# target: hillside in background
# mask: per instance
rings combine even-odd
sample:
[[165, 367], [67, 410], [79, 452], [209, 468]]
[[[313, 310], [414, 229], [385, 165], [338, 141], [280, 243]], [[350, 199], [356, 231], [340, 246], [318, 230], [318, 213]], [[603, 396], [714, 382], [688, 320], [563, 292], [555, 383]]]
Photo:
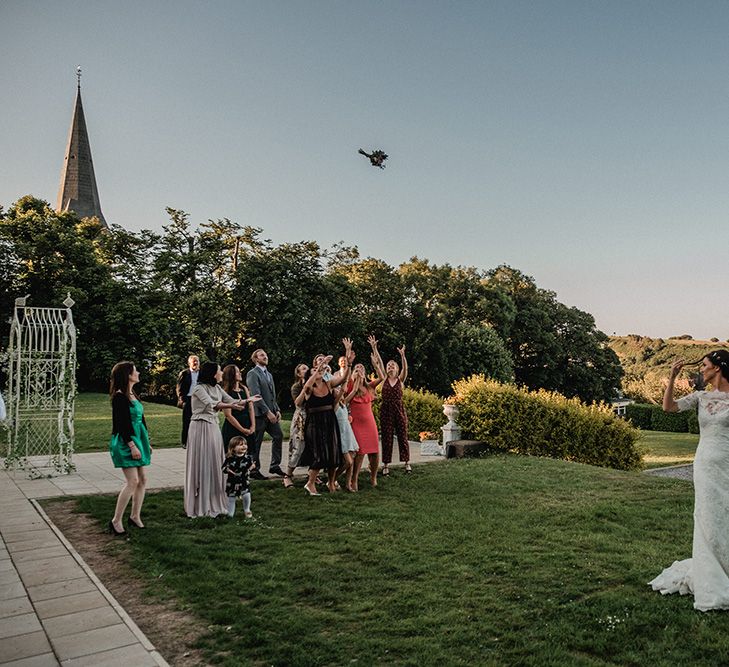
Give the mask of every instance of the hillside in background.
[[[626, 336], [610, 336], [609, 347], [617, 354], [625, 373], [622, 383], [623, 394], [642, 402], [660, 403], [672, 363], [678, 359], [690, 362], [699, 360], [710, 351], [717, 349], [729, 349], [729, 342], [721, 342], [716, 339], [708, 340], [694, 340], [687, 336], [674, 337], [666, 339], [631, 334]], [[698, 371], [698, 365], [684, 369], [676, 384], [677, 395], [684, 395], [691, 390], [691, 379]]]

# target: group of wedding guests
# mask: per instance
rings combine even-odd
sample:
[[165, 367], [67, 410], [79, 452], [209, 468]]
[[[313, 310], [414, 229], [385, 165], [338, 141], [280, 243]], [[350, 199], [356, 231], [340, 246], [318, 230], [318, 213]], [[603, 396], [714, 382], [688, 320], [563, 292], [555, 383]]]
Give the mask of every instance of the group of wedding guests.
[[[356, 363], [351, 340], [344, 338], [344, 354], [338, 358], [338, 370], [331, 372], [332, 355], [317, 354], [311, 365], [297, 364], [291, 394], [296, 408], [292, 419], [287, 470], [281, 469], [283, 436], [274, 380], [268, 370], [268, 354], [260, 348], [250, 356], [254, 366], [247, 372], [245, 384], [240, 369], [232, 364], [222, 368], [215, 362], [200, 363], [198, 356], [189, 356], [187, 369], [180, 374], [177, 385], [178, 405], [182, 410], [182, 446], [187, 450], [184, 495], [184, 510], [189, 517], [234, 515], [237, 497], [242, 500], [245, 517], [251, 517], [250, 479], [268, 479], [261, 471], [260, 452], [265, 432], [273, 438], [269, 473], [282, 477], [285, 488], [293, 487], [296, 467], [308, 466], [305, 490], [311, 496], [321, 495], [316, 485], [325, 485], [331, 494], [343, 488], [350, 492], [358, 491], [359, 474], [366, 456], [368, 460], [370, 483], [376, 487], [379, 468], [379, 434], [372, 407], [378, 385], [383, 384], [380, 417], [382, 440], [382, 475], [389, 475], [395, 434], [398, 439], [400, 461], [405, 463], [405, 472], [411, 472], [406, 413], [402, 398], [408, 370], [404, 346], [398, 349], [400, 361], [383, 362], [375, 336], [368, 337], [374, 374], [369, 378], [364, 364]], [[121, 519], [131, 498], [130, 525], [144, 528], [140, 514], [146, 480], [143, 468], [150, 463], [151, 447], [141, 404], [133, 389], [140, 375], [132, 362], [119, 362], [112, 370], [111, 387], [113, 432], [110, 449], [114, 466], [124, 469], [126, 483], [118, 498], [116, 510], [108, 528], [117, 535], [126, 534]], [[225, 417], [221, 428], [217, 416], [221, 410]]]
[[[408, 374], [404, 347], [399, 348], [400, 365], [391, 360], [384, 367], [374, 336], [368, 337], [376, 377], [368, 379], [364, 365], [357, 363], [350, 339], [344, 339], [344, 353], [338, 360], [338, 370], [332, 374], [329, 355], [317, 355], [310, 366], [298, 364], [291, 392], [296, 408], [292, 421], [287, 472], [281, 471], [281, 414], [275, 400], [275, 385], [267, 368], [268, 358], [263, 349], [252, 353], [253, 366], [243, 385], [241, 372], [234, 364], [221, 369], [214, 361], [200, 365], [197, 357], [189, 357], [189, 370], [182, 374], [177, 388], [183, 413], [183, 441], [188, 449], [184, 501], [188, 517], [234, 515], [237, 498], [242, 499], [245, 516], [251, 517], [250, 475], [260, 475], [260, 445], [265, 431], [273, 437], [270, 473], [282, 475], [285, 487], [291, 487], [296, 466], [309, 465], [306, 492], [317, 497], [318, 474], [325, 471], [327, 488], [333, 493], [339, 489], [338, 477], [342, 476], [349, 491], [357, 491], [359, 472], [367, 455], [371, 484], [376, 486], [379, 463], [378, 432], [372, 409], [376, 386], [383, 383], [380, 413], [383, 462], [382, 474], [387, 476], [392, 456], [392, 435], [397, 434], [401, 460], [410, 471], [406, 415], [402, 399], [403, 384]], [[695, 392], [675, 401], [674, 383], [685, 363], [673, 363], [662, 406], [669, 413], [697, 408], [701, 434], [693, 466], [695, 501], [692, 557], [673, 563], [649, 583], [663, 594], [693, 594], [696, 610], [729, 609], [729, 420], [729, 350], [714, 350], [693, 363], [701, 363], [701, 377], [712, 390]], [[113, 367], [110, 386], [113, 429], [110, 451], [114, 465], [123, 469], [126, 482], [119, 495], [109, 529], [116, 535], [126, 534], [121, 520], [131, 499], [130, 525], [143, 530], [141, 513], [146, 483], [144, 469], [150, 462], [152, 450], [141, 402], [133, 389], [140, 377], [134, 364], [124, 360]], [[223, 410], [226, 419], [221, 430], [216, 412]]]

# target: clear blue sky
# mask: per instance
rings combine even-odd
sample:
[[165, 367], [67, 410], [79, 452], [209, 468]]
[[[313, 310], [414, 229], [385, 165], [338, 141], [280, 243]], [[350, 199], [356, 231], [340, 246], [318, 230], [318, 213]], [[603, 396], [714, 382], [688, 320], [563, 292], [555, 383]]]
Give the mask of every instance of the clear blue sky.
[[[315, 239], [324, 247], [341, 240], [396, 265], [416, 254], [432, 261], [489, 268], [507, 262], [556, 292], [561, 301], [593, 313], [605, 332], [729, 338], [729, 38], [729, 3], [660, 1], [490, 2], [275, 2], [1, 1], [0, 6], [0, 203], [6, 206], [28, 192], [55, 203], [75, 91], [75, 67], [83, 66], [82, 92], [103, 211], [107, 219], [131, 229], [160, 228], [166, 221], [165, 206], [185, 209], [195, 221], [224, 217], [261, 227], [274, 242]], [[382, 148], [391, 156], [384, 171], [370, 167], [357, 148]]]

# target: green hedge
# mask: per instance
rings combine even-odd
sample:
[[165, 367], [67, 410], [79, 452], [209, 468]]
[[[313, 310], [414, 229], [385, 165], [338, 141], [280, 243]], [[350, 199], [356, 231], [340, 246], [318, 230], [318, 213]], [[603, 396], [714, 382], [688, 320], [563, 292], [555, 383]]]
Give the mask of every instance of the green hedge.
[[672, 432], [687, 432], [698, 433], [698, 419], [695, 411], [688, 411], [677, 413], [666, 413], [661, 406], [653, 404], [633, 404], [626, 407], [626, 417], [635, 426], [645, 430]]
[[480, 374], [454, 383], [455, 401], [459, 408], [458, 420], [466, 437], [484, 441], [495, 448], [530, 455], [543, 456], [626, 470], [640, 468], [641, 457], [634, 446], [640, 432], [629, 423], [615, 415], [610, 407], [605, 405], [587, 405], [576, 399], [570, 399], [553, 392], [528, 390], [490, 380]]
[[676, 432], [683, 433], [688, 432], [688, 412], [678, 412], [672, 413], [666, 412], [659, 406], [655, 406], [651, 420], [651, 430], [655, 431]]
[[[425, 390], [403, 389], [403, 402], [408, 418], [408, 436], [410, 440], [419, 441], [419, 432], [428, 431], [436, 433], [440, 441], [441, 438], [441, 428], [447, 421], [443, 413], [443, 405], [444, 399], [436, 394]], [[380, 422], [379, 418], [381, 398], [381, 385], [379, 385], [377, 399], [372, 406], [379, 429]]]
[[648, 404], [640, 404], [636, 403], [627, 405], [626, 408], [625, 418], [629, 420], [634, 426], [644, 430], [651, 430], [651, 419], [653, 410], [656, 406]]

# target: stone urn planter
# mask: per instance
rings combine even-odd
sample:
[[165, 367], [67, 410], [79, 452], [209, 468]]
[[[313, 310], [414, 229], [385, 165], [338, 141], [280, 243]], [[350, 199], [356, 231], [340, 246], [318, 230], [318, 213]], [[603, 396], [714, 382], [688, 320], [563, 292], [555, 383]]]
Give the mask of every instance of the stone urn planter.
[[455, 420], [459, 413], [459, 409], [457, 405], [450, 403], [443, 403], [443, 413], [448, 419], [447, 424], [442, 427], [443, 437], [443, 454], [446, 455], [449, 442], [459, 440], [461, 439], [461, 429]]
[[456, 419], [459, 413], [459, 409], [457, 405], [449, 403], [443, 403], [443, 413], [448, 420], [447, 426], [456, 426]]

